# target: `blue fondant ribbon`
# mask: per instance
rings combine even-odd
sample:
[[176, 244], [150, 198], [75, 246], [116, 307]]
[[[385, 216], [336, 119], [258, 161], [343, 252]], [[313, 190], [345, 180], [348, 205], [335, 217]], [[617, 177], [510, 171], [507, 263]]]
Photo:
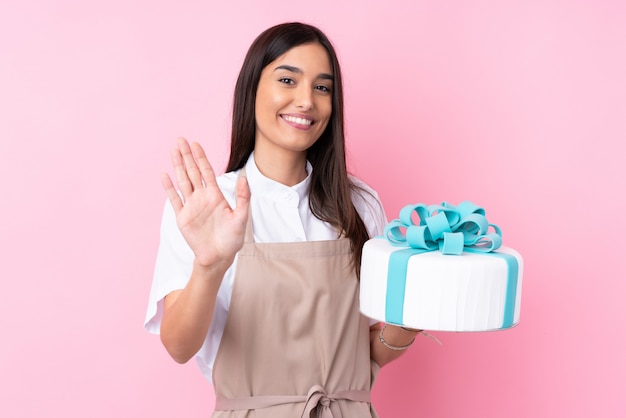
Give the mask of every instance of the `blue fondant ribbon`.
[[[392, 245], [407, 248], [392, 252], [389, 262], [386, 302], [386, 322], [403, 326], [403, 313], [408, 263], [411, 256], [430, 251], [438, 251], [447, 255], [459, 255], [464, 251], [496, 256], [505, 260], [508, 271], [504, 318], [502, 328], [508, 328], [513, 326], [519, 266], [516, 257], [508, 254], [493, 252], [502, 245], [501, 231], [498, 226], [487, 221], [484, 209], [466, 200], [455, 207], [445, 202], [440, 205], [428, 205], [418, 204], [405, 206], [400, 212], [399, 218], [388, 223], [385, 228], [384, 236]], [[413, 220], [416, 213], [418, 218]], [[491, 227], [493, 232], [488, 231]]]
[[[468, 201], [464, 201], [456, 207], [445, 202], [440, 205], [429, 205], [419, 204], [405, 206], [400, 212], [399, 218], [392, 221], [386, 225], [384, 235], [392, 245], [422, 249], [428, 251], [440, 250], [443, 254], [452, 255], [457, 255], [462, 253], [465, 247], [471, 247], [478, 251], [490, 252], [500, 247], [502, 243], [501, 230], [497, 225], [488, 223], [484, 209]], [[418, 219], [414, 221], [414, 213], [417, 214]], [[490, 226], [494, 232], [489, 232]]]

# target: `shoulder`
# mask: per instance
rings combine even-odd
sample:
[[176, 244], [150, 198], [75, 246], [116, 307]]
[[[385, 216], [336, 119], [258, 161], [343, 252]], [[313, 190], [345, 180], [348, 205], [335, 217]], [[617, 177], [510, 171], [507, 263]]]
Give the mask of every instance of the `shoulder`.
[[383, 205], [377, 192], [362, 180], [350, 174], [349, 178], [352, 183], [352, 201], [357, 211], [361, 217], [367, 228], [370, 236], [381, 235], [387, 220]]
[[358, 211], [365, 210], [382, 211], [382, 205], [378, 193], [370, 186], [360, 179], [350, 174], [349, 178], [352, 184], [352, 191], [351, 189], [352, 200]]

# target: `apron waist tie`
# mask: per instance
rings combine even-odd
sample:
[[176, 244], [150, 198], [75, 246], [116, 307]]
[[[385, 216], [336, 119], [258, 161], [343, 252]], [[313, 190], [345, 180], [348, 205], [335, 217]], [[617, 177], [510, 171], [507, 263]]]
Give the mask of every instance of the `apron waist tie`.
[[320, 418], [342, 418], [341, 412], [335, 400], [348, 400], [358, 402], [371, 403], [370, 390], [351, 390], [341, 391], [328, 395], [321, 385], [314, 385], [309, 391], [306, 396], [292, 395], [279, 395], [255, 396], [244, 398], [229, 399], [225, 398], [217, 398], [216, 403], [215, 410], [219, 411], [234, 410], [248, 410], [261, 409], [284, 404], [306, 402], [301, 417], [309, 417], [310, 412], [319, 407], [321, 413]]

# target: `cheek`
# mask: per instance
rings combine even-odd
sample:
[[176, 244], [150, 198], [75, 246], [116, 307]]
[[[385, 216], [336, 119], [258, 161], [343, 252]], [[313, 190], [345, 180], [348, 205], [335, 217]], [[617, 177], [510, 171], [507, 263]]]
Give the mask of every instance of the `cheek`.
[[271, 115], [276, 115], [288, 101], [283, 92], [282, 94], [279, 90], [268, 88], [262, 88], [257, 91], [256, 102], [256, 111], [257, 117], [261, 115], [268, 117]]
[[322, 103], [320, 108], [320, 112], [322, 116], [323, 119], [327, 122], [330, 120], [332, 112], [332, 104], [331, 100], [327, 100]]

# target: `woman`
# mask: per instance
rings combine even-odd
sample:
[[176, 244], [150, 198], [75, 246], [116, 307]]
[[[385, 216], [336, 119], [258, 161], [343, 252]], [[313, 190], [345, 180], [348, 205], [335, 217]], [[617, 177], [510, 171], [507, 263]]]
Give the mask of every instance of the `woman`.
[[358, 273], [362, 245], [371, 236], [383, 232], [385, 214], [374, 190], [347, 174], [345, 159], [342, 84], [339, 65], [332, 44], [318, 28], [296, 22], [274, 26], [261, 34], [250, 47], [236, 84], [230, 156], [226, 174], [216, 177], [200, 145], [180, 139], [172, 157], [180, 195], [167, 174], [161, 178], [169, 199], [163, 218], [160, 246], [146, 324], [149, 331], [160, 332], [162, 342], [175, 361], [183, 363], [195, 357], [205, 375], [214, 384], [216, 395], [215, 417], [270, 417], [331, 416], [376, 417], [368, 394], [378, 369], [399, 356], [412, 343], [418, 331], [389, 326], [383, 329], [358, 313]]

